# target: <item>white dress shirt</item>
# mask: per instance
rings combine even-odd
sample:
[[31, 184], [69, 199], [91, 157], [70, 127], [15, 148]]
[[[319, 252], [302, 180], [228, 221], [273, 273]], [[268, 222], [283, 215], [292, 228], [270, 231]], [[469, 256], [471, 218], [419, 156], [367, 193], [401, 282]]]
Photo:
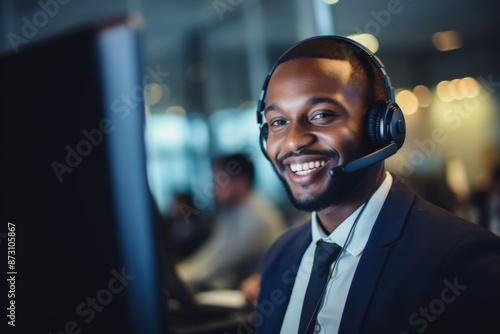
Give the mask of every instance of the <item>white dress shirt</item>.
[[315, 253], [316, 243], [320, 239], [340, 245], [343, 249], [337, 260], [331, 265], [334, 270], [330, 279], [327, 284], [324, 298], [318, 312], [314, 330], [315, 333], [328, 334], [338, 333], [341, 318], [351, 283], [362, 253], [374, 224], [391, 187], [393, 180], [391, 175], [387, 171], [385, 180], [372, 196], [353, 230], [350, 240], [346, 245], [347, 236], [357, 217], [366, 203], [356, 210], [329, 235], [325, 234], [317, 221], [316, 212], [312, 212], [312, 241], [302, 258], [281, 329], [281, 334], [297, 333], [299, 326], [303, 301], [308, 284]]

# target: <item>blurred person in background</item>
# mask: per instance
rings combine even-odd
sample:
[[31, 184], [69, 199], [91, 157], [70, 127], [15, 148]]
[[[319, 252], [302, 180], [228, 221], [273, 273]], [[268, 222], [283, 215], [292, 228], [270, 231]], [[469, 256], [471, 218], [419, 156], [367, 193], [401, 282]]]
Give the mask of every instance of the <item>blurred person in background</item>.
[[271, 202], [258, 195], [254, 190], [255, 171], [253, 164], [246, 155], [237, 153], [216, 159], [214, 166], [214, 193], [217, 213], [212, 231], [207, 241], [200, 245], [194, 253], [179, 263], [176, 268], [179, 275], [194, 291], [203, 291], [217, 289], [238, 289], [241, 282], [246, 278], [259, 270], [265, 253], [278, 236], [284, 232], [285, 226], [281, 213], [273, 206]]
[[173, 262], [177, 263], [189, 256], [206, 240], [211, 230], [213, 218], [211, 215], [202, 214], [196, 207], [194, 203], [194, 196], [188, 192], [175, 193], [173, 204], [169, 212], [170, 214], [163, 219], [164, 227], [167, 241], [166, 246]]

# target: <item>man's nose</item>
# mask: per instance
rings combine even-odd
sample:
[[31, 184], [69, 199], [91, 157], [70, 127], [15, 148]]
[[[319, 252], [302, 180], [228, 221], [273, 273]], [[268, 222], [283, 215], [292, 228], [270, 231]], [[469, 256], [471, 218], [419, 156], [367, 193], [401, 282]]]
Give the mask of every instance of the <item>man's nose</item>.
[[289, 125], [289, 128], [285, 139], [284, 146], [290, 151], [297, 151], [310, 145], [316, 140], [316, 136], [308, 129], [307, 125], [297, 122]]

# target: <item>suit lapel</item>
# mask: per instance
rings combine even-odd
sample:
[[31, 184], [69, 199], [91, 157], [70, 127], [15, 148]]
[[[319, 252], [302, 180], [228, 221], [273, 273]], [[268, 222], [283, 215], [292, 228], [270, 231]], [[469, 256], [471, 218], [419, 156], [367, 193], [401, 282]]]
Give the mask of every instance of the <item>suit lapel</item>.
[[298, 242], [293, 243], [296, 245], [295, 249], [291, 250], [289, 262], [288, 262], [283, 275], [281, 278], [281, 282], [283, 283], [283, 287], [284, 295], [286, 296], [287, 302], [282, 311], [281, 321], [283, 320], [288, 304], [298, 271], [303, 255], [310, 244], [312, 240], [311, 230], [309, 222], [306, 232], [298, 235]]
[[400, 238], [409, 211], [414, 200], [415, 196], [406, 189], [400, 182], [395, 179], [387, 198], [375, 223], [358, 265], [349, 291], [340, 326], [339, 333], [360, 333], [363, 325], [364, 319], [368, 310], [372, 296], [376, 288], [378, 280], [385, 262], [392, 248], [393, 243]]
[[284, 252], [274, 255], [282, 259], [276, 263], [272, 262], [276, 267], [270, 269], [273, 273], [275, 284], [272, 286], [262, 286], [261, 295], [266, 296], [263, 300], [259, 300], [260, 305], [258, 307], [262, 307], [265, 303], [269, 304], [272, 299], [271, 294], [279, 292], [279, 299], [283, 301], [272, 305], [272, 312], [264, 309], [260, 310], [264, 315], [268, 314], [269, 319], [262, 328], [258, 328], [260, 333], [279, 333], [281, 328], [298, 270], [303, 255], [312, 240], [310, 222], [298, 228], [293, 237], [283, 240], [286, 244], [290, 245]]

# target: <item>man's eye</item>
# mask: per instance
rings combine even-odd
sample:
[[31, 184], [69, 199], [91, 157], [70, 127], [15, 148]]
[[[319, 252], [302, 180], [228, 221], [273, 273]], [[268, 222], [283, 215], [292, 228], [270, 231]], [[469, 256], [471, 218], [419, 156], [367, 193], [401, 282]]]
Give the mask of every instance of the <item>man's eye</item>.
[[286, 124], [286, 121], [284, 120], [278, 119], [280, 120], [275, 120], [270, 123], [271, 126], [273, 127], [282, 126]]
[[330, 112], [317, 112], [319, 113], [315, 113], [312, 118], [313, 120], [322, 119], [335, 116]]
[[336, 113], [329, 111], [317, 111], [319, 112], [315, 112], [311, 117], [311, 121], [329, 122], [333, 120], [337, 115]]

